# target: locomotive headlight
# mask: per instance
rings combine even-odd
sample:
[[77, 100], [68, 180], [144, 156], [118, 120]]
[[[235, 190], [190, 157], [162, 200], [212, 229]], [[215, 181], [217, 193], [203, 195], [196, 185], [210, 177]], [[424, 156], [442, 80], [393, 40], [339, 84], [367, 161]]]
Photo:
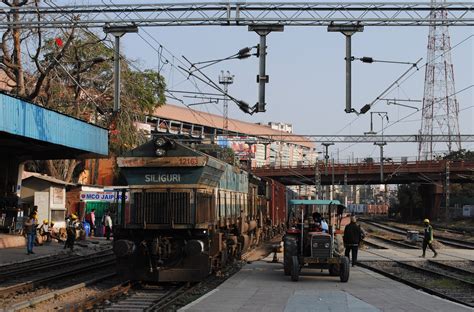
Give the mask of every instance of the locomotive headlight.
[[165, 156], [166, 152], [165, 150], [161, 148], [157, 148], [155, 152], [156, 156], [161, 157]]
[[162, 137], [158, 137], [155, 141], [155, 145], [158, 147], [162, 147], [166, 145], [167, 141], [163, 138]]
[[325, 248], [329, 248], [329, 243], [325, 243], [324, 247], [325, 245]]

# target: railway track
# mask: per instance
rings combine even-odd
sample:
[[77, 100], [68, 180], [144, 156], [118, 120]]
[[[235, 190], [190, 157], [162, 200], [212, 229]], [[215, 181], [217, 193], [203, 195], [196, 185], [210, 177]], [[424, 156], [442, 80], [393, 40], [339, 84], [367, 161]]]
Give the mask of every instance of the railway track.
[[182, 295], [190, 286], [186, 283], [181, 283], [183, 284], [163, 286], [165, 285], [140, 285], [135, 287], [126, 298], [117, 301], [109, 305], [102, 305], [99, 309], [103, 311], [153, 311], [160, 310], [167, 306], [167, 304]]
[[82, 260], [82, 262], [60, 267], [56, 264], [56, 268], [47, 270], [28, 276], [20, 276], [16, 278], [12, 278], [0, 284], [0, 297], [2, 306], [9, 306], [15, 303], [23, 297], [27, 299], [44, 295], [55, 289], [68, 288], [73, 282], [83, 282], [84, 280], [96, 278], [98, 274], [111, 273], [115, 268], [115, 255], [104, 256], [104, 254], [94, 255]]
[[[470, 236], [474, 235], [474, 232], [472, 228], [467, 228], [469, 227], [463, 228], [464, 227], [454, 228], [445, 226], [434, 223], [432, 225], [436, 228], [441, 230], [455, 234], [462, 235], [470, 235]], [[382, 222], [386, 221], [391, 222], [397, 222], [399, 221], [393, 219], [383, 220], [379, 220], [375, 217], [375, 221]], [[410, 222], [406, 224], [415, 225], [419, 225], [419, 223]]]
[[[421, 249], [420, 248], [419, 246], [411, 245], [402, 241], [400, 241], [389, 238], [371, 233], [368, 237], [376, 241], [381, 241], [382, 243], [398, 247], [399, 248], [417, 249]], [[386, 247], [382, 246], [380, 247], [382, 247], [386, 249]], [[381, 246], [379, 245], [378, 245], [379, 247]]]
[[106, 249], [92, 254], [82, 256], [72, 255], [57, 255], [49, 256], [38, 259], [34, 259], [17, 264], [11, 264], [0, 267], [0, 283], [14, 277], [15, 278], [26, 275], [31, 275], [38, 272], [65, 266], [74, 265], [85, 261], [92, 256], [102, 257], [113, 255], [111, 247]]
[[[451, 238], [442, 237], [438, 236], [435, 236], [435, 239], [444, 244], [453, 247], [474, 250], [474, 243], [467, 241], [463, 241]], [[361, 220], [361, 222], [371, 225], [386, 231], [404, 236], [406, 236], [406, 229], [398, 227], [391, 226], [381, 223], [368, 220]]]
[[82, 293], [90, 291], [91, 288], [99, 289], [106, 287], [103, 285], [108, 285], [112, 283], [115, 283], [118, 278], [115, 273], [106, 273], [104, 274], [98, 275], [92, 279], [66, 287], [46, 293], [42, 295], [34, 297], [28, 299], [11, 305], [6, 308], [6, 311], [18, 311], [32, 307], [38, 310], [61, 310], [65, 311], [76, 310], [69, 303], [62, 303], [70, 297], [77, 299]]
[[416, 264], [391, 260], [389, 261], [369, 261], [357, 263], [362, 267], [366, 268], [415, 288], [420, 289], [431, 294], [462, 304], [470, 307], [474, 307], [474, 284], [472, 280], [472, 273], [470, 279], [456, 277], [453, 268], [442, 268], [429, 262], [417, 263]]

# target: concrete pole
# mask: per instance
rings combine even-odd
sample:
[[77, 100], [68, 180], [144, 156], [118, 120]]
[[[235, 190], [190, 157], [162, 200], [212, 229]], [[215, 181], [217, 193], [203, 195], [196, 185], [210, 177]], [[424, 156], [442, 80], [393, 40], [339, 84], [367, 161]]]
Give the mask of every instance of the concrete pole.
[[115, 49], [114, 58], [114, 112], [116, 112], [120, 111], [120, 105], [121, 107], [120, 98], [121, 91], [120, 88], [120, 38], [123, 34], [122, 35], [114, 34], [115, 40], [114, 51]]
[[334, 159], [332, 159], [332, 164], [331, 168], [332, 173], [331, 186], [331, 194], [330, 199], [333, 200], [334, 198], [334, 186], [335, 180], [334, 163]]
[[351, 50], [351, 38], [352, 34], [345, 34], [346, 40], [346, 55], [345, 59], [346, 63], [346, 106], [345, 111], [346, 113], [350, 113], [352, 112], [351, 99], [351, 66], [352, 62], [351, 55], [352, 57]]
[[257, 103], [258, 108], [258, 112], [265, 112], [265, 85], [268, 81], [268, 76], [266, 76], [266, 34], [264, 35], [260, 34], [259, 55], [260, 55], [259, 60], [259, 72], [258, 81], [259, 85], [258, 104]]

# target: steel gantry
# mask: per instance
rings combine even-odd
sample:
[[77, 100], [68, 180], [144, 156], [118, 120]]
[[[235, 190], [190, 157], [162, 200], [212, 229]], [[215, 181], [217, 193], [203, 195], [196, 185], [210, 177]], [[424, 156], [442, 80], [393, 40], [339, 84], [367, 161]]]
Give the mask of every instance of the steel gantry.
[[[286, 134], [252, 134], [251, 136], [256, 138], [256, 142], [259, 144], [263, 144], [258, 140], [262, 139], [262, 142], [275, 141], [284, 141], [293, 143], [310, 141], [320, 143], [323, 145], [330, 145], [338, 143], [372, 143], [372, 144], [380, 142], [393, 143], [417, 143], [429, 140], [435, 142], [448, 142], [452, 136], [448, 135], [308, 135]], [[247, 134], [239, 133], [235, 134], [229, 134], [227, 141], [242, 141]], [[474, 134], [465, 134], [459, 136], [460, 142], [474, 142]]]
[[[211, 2], [195, 3], [158, 3], [106, 4], [102, 3], [85, 5], [58, 5], [52, 1], [46, 1], [39, 6], [24, 6], [17, 8], [3, 6], [0, 18], [0, 28], [5, 29], [14, 25], [21, 26], [52, 28], [62, 27], [67, 28], [79, 26], [86, 27], [102, 27], [108, 23], [115, 24], [132, 23], [138, 26], [237, 26], [262, 25], [303, 26], [328, 26], [333, 24], [344, 25], [383, 26], [427, 26], [435, 24], [454, 26], [474, 26], [474, 4], [470, 2], [445, 2], [434, 4], [427, 2], [271, 2], [238, 2], [216, 3]], [[440, 21], [433, 19], [431, 14], [433, 10], [447, 11], [447, 18]], [[23, 17], [18, 21], [7, 20], [7, 13], [16, 11]]]

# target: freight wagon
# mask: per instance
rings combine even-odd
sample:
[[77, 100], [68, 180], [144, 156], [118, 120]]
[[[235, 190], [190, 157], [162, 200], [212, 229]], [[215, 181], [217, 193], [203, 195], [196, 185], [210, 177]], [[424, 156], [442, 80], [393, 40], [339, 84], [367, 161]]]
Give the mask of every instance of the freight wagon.
[[378, 215], [384, 215], [388, 214], [388, 205], [380, 204], [374, 205], [376, 204], [349, 204], [347, 207], [349, 213], [353, 214], [357, 214]]

